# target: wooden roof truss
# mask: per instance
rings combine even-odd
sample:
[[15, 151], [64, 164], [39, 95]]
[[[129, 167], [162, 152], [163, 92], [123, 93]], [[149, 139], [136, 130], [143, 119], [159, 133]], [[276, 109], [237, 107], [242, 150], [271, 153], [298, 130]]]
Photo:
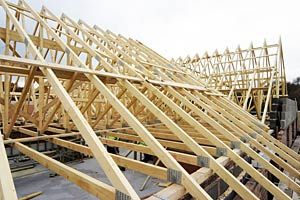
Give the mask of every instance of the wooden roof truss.
[[285, 70], [282, 47], [281, 38], [277, 44], [268, 44], [265, 40], [262, 46], [255, 46], [251, 43], [248, 49], [241, 49], [239, 45], [235, 51], [230, 51], [227, 47], [224, 53], [220, 53], [216, 49], [214, 53], [210, 55], [206, 52], [202, 57], [197, 54], [193, 57], [188, 56], [183, 59], [181, 57], [175, 60], [171, 61], [183, 67], [184, 71], [189, 71], [200, 80], [205, 82], [207, 87], [216, 89], [227, 95], [229, 99], [233, 100], [245, 110], [255, 114], [264, 123], [266, 120], [267, 113], [271, 108], [272, 98], [287, 97], [287, 92]]
[[[258, 199], [250, 190], [231, 174], [224, 166], [230, 160], [239, 166], [278, 199], [290, 199], [287, 195], [244, 159], [242, 154], [249, 156], [293, 190], [300, 193], [300, 186], [289, 177], [259, 155], [261, 151], [294, 177], [299, 178], [299, 155], [277, 140], [270, 136], [268, 127], [244, 110], [221, 93], [206, 86], [204, 81], [200, 81], [191, 72], [173, 64], [140, 42], [117, 35], [108, 30], [104, 31], [97, 26], [91, 27], [80, 19], [77, 23], [64, 14], [59, 18], [44, 6], [39, 13], [31, 8], [24, 0], [20, 0], [17, 5], [0, 0], [4, 13], [6, 27], [0, 29], [0, 37], [2, 41], [3, 53], [0, 57], [1, 78], [0, 93], [2, 127], [4, 142], [0, 141], [1, 149], [1, 184], [5, 178], [11, 180], [5, 159], [3, 145], [11, 145], [22, 153], [73, 182], [85, 190], [102, 199], [139, 199], [138, 195], [117, 165], [120, 165], [165, 180], [174, 181], [173, 185], [162, 191], [160, 195], [168, 196], [170, 188], [178, 197], [188, 193], [198, 199], [212, 199], [199, 184], [214, 173], [224, 180], [236, 193], [245, 199]], [[96, 159], [112, 184], [106, 184], [49, 157], [27, 146], [26, 142], [46, 140], [63, 147], [92, 156]], [[155, 155], [166, 167], [162, 167], [145, 163], [125, 157], [108, 153], [104, 145], [116, 146], [139, 152]], [[15, 190], [12, 183], [0, 187], [5, 199], [16, 199]], [[181, 161], [201, 167], [195, 174], [190, 175], [178, 162]], [[68, 141], [67, 137], [82, 137], [88, 146]], [[28, 137], [12, 138], [12, 131], [18, 131]], [[124, 140], [111, 140], [106, 136], [114, 136]], [[22, 90], [18, 91], [18, 85], [23, 85]], [[25, 125], [18, 125], [21, 120]], [[143, 141], [147, 146], [138, 143]]]

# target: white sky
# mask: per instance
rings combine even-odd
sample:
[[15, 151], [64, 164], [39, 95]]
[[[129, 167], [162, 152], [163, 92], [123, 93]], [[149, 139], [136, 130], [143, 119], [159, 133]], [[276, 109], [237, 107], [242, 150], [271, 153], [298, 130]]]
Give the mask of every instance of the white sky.
[[28, 3], [39, 10], [43, 4], [58, 16], [63, 12], [75, 20], [82, 19], [90, 25], [96, 24], [104, 29], [108, 29], [116, 33], [139, 40], [147, 45], [168, 59], [172, 57], [185, 56], [188, 54], [193, 55], [198, 52], [201, 56], [205, 51], [212, 52], [217, 48], [221, 53], [227, 46], [231, 49], [235, 49], [238, 44], [243, 48], [247, 48], [252, 40], [255, 45], [262, 45], [264, 38], [271, 43], [277, 43], [280, 34], [282, 38], [286, 69], [288, 80], [291, 80], [300, 75], [300, 65], [298, 61], [300, 58], [300, 1], [296, 0], [287, 0], [283, 1], [271, 0], [249, 0], [247, 1], [239, 0], [147, 0], [67, 0], [28, 0]]

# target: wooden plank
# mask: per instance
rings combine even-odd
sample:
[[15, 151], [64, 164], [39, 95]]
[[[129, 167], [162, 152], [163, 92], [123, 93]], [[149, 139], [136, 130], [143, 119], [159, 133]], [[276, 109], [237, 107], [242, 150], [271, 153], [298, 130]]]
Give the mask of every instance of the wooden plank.
[[[99, 137], [102, 143], [110, 146], [123, 148], [134, 151], [149, 154], [155, 156], [155, 152], [154, 154], [148, 146], [131, 143], [107, 139], [103, 137]], [[59, 138], [75, 136], [80, 135], [75, 133], [62, 133], [58, 135], [47, 135], [31, 138], [15, 139], [11, 139], [5, 142], [8, 144], [11, 144], [15, 142], [25, 142], [43, 140], [58, 141]], [[197, 156], [185, 153], [178, 152], [170, 150], [167, 150], [177, 161], [188, 164], [198, 166], [197, 161]], [[188, 147], [182, 143], [163, 140], [157, 140], [165, 147], [169, 147], [173, 149], [177, 149], [183, 151], [187, 151]], [[107, 137], [108, 136], [117, 137], [124, 140], [129, 140], [137, 142], [143, 141], [139, 137], [135, 136], [129, 136], [126, 134], [122, 134], [111, 132], [107, 133], [101, 133]], [[216, 148], [207, 146], [202, 147], [213, 156], [216, 156]], [[23, 133], [31, 136], [31, 132], [24, 131]], [[83, 154], [91, 155], [83, 150]], [[37, 135], [37, 131], [33, 134]], [[76, 150], [76, 148], [72, 150]], [[64, 146], [68, 147], [67, 145]], [[51, 130], [54, 131], [56, 130]]]
[[273, 81], [275, 73], [275, 69], [274, 67], [271, 73], [271, 77], [269, 81], [269, 86], [266, 98], [264, 107], [263, 111], [263, 115], [261, 121], [263, 123], [265, 123], [267, 113], [268, 109], [268, 108], [270, 105], [270, 101], [273, 84]]
[[[163, 180], [167, 180], [167, 169], [162, 167], [156, 166], [138, 161], [118, 155], [112, 154], [110, 154], [116, 163], [120, 166], [122, 166], [138, 172], [152, 176]], [[89, 147], [88, 147], [68, 141], [57, 138], [52, 138], [54, 139], [50, 139], [50, 141], [57, 145], [70, 149], [74, 151], [82, 153], [86, 155], [93, 156], [93, 155]]]
[[[5, 77], [4, 88], [5, 92], [4, 97], [4, 102], [3, 119], [3, 124], [4, 136], [8, 135], [9, 129], [9, 102], [10, 86], [10, 82], [9, 80], [10, 78], [8, 74], [5, 74], [4, 79]], [[2, 85], [2, 82], [1, 83]]]
[[32, 199], [42, 194], [44, 192], [38, 191], [40, 192], [35, 192], [20, 198], [17, 200], [27, 200]]
[[21, 127], [14, 127], [13, 130], [17, 131], [24, 134], [29, 135], [29, 136], [34, 137], [38, 135], [38, 133], [34, 131]]
[[57, 161], [37, 151], [32, 149], [21, 143], [18, 142], [14, 144], [14, 147], [19, 151], [25, 155], [36, 161], [45, 167], [53, 171], [62, 176], [68, 180], [74, 183], [81, 188], [92, 194], [98, 198], [105, 199], [115, 199], [115, 192], [116, 192], [114, 188], [87, 175], [83, 173]]
[[[104, 82], [109, 79], [111, 83], [115, 83], [116, 79], [125, 79], [135, 83], [141, 82], [143, 81], [139, 78], [122, 74], [117, 74], [109, 72], [99, 71], [91, 69], [81, 68], [75, 68], [71, 66], [54, 63], [50, 63], [45, 61], [42, 62], [38, 60], [30, 60], [30, 59], [14, 57], [10, 56], [0, 55], [0, 61], [5, 62], [15, 63], [19, 65], [30, 66], [36, 66], [40, 67], [49, 68], [53, 70], [58, 77], [63, 73], [69, 72], [72, 76], [74, 71], [80, 74], [92, 74], [96, 75]], [[203, 88], [188, 84], [177, 83], [162, 81], [148, 79], [149, 82], [155, 85], [165, 85], [167, 86], [175, 84], [175, 87], [181, 88], [192, 89], [196, 90], [203, 91]], [[1, 72], [5, 72], [10, 73], [14, 72], [14, 74], [21, 74], [26, 76], [28, 74], [28, 70], [24, 68], [12, 66], [9, 67], [4, 65], [0, 65]], [[36, 75], [41, 76], [45, 76], [41, 73], [36, 72]], [[65, 76], [61, 76], [63, 78], [67, 77]], [[67, 76], [69, 79], [70, 76]], [[86, 78], [83, 80], [87, 80]]]
[[11, 173], [8, 160], [7, 157], [5, 147], [3, 141], [3, 137], [0, 129], [0, 164], [0, 186], [1, 186], [0, 190], [1, 196], [2, 196], [4, 200], [15, 200], [19, 199], [17, 197], [16, 191]]
[[38, 112], [39, 124], [39, 131], [41, 131], [43, 126], [44, 114], [43, 110], [45, 97], [44, 94], [45, 96], [45, 87], [43, 78], [40, 77], [39, 80], [39, 103], [38, 108], [39, 108]]

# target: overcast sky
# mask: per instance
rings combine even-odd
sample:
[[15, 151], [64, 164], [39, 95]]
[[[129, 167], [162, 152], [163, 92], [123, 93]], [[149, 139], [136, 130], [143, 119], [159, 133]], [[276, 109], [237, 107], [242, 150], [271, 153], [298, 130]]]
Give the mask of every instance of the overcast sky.
[[116, 33], [139, 40], [149, 46], [168, 59], [172, 57], [185, 56], [189, 54], [193, 55], [198, 52], [201, 56], [205, 51], [212, 52], [217, 48], [222, 53], [226, 47], [235, 49], [238, 44], [243, 48], [247, 48], [252, 40], [255, 45], [261, 45], [265, 37], [268, 43], [276, 43], [281, 34], [283, 44], [285, 61], [288, 80], [291, 80], [300, 75], [300, 0], [287, 0], [283, 1], [269, 0], [250, 0], [246, 1], [238, 0], [156, 0], [46, 0], [28, 0], [29, 4], [39, 10], [43, 4], [59, 16], [63, 12], [75, 20], [82, 19], [91, 25], [97, 24], [104, 29], [108, 29]]

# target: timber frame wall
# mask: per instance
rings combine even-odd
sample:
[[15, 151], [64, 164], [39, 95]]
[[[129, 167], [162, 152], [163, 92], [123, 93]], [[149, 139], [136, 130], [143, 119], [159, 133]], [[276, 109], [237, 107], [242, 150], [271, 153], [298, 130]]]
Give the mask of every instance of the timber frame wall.
[[[197, 199], [212, 199], [200, 185], [214, 174], [226, 182], [232, 190], [244, 199], [259, 199], [237, 178], [224, 166], [230, 161], [249, 175], [275, 197], [282, 200], [290, 198], [258, 170], [245, 160], [245, 156], [254, 160], [293, 191], [300, 193], [300, 186], [291, 178], [263, 158], [259, 153], [263, 153], [289, 173], [291, 177], [300, 178], [300, 168], [299, 155], [282, 143], [271, 136], [269, 128], [218, 91], [208, 88], [191, 73], [172, 63], [138, 41], [115, 34], [108, 30], [104, 31], [96, 25], [92, 27], [81, 20], [76, 22], [63, 13], [59, 18], [44, 6], [39, 13], [31, 8], [24, 0], [20, 0], [17, 5], [0, 0], [6, 26], [0, 29], [1, 46], [4, 52], [0, 56], [0, 94], [2, 131], [3, 137], [0, 141], [0, 168], [1, 198], [12, 200], [17, 199], [13, 182], [6, 157], [4, 145], [11, 146], [18, 151], [71, 181], [100, 199], [140, 199], [138, 195], [117, 165], [141, 172], [160, 179], [171, 181], [171, 185], [148, 199], [177, 199], [188, 193]], [[111, 185], [106, 184], [68, 166], [48, 156], [29, 147], [27, 142], [46, 141], [91, 156], [97, 160], [110, 181]], [[104, 145], [119, 147], [156, 156], [164, 166], [156, 166], [118, 155], [108, 154]], [[178, 162], [191, 164], [199, 168], [195, 173], [189, 174]], [[82, 138], [87, 146], [70, 141], [69, 138]], [[117, 137], [121, 140], [111, 140], [108, 136]]]
[[183, 67], [184, 71], [189, 71], [194, 74], [197, 78], [205, 83], [207, 87], [216, 89], [227, 95], [228, 98], [234, 101], [244, 109], [258, 117], [265, 124], [269, 112], [271, 111], [273, 98], [287, 97], [287, 93], [285, 69], [281, 38], [277, 44], [267, 44], [266, 39], [262, 46], [254, 46], [252, 42], [248, 49], [243, 49], [239, 46], [234, 50], [225, 49], [224, 53], [220, 53], [217, 49], [210, 56], [206, 51], [202, 57], [197, 54], [193, 57], [188, 56], [184, 58], [173, 59], [170, 61]]

